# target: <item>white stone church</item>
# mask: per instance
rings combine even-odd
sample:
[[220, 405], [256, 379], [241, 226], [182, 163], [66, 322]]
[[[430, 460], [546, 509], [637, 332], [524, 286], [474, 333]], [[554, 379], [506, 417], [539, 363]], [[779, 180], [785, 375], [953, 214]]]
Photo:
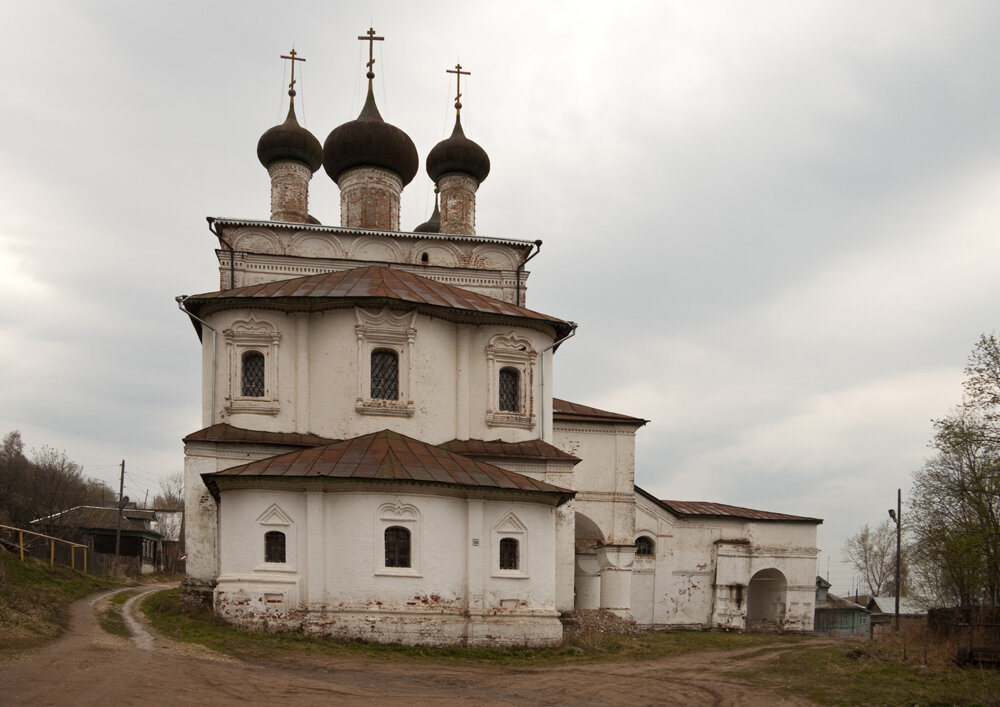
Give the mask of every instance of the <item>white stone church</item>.
[[[368, 98], [358, 118], [333, 129], [323, 145], [296, 121], [292, 87], [288, 118], [262, 135], [256, 151], [271, 180], [271, 219], [209, 218], [219, 264], [220, 290], [178, 299], [202, 342], [202, 428], [185, 437], [187, 595], [210, 600], [219, 614], [235, 622], [377, 641], [431, 644], [555, 644], [576, 610], [603, 609], [654, 627], [812, 630], [819, 520], [714, 503], [660, 500], [633, 485], [635, 435], [648, 421], [554, 398], [556, 354], [577, 324], [526, 307], [527, 263], [541, 243], [476, 234], [476, 194], [491, 169], [486, 151], [463, 135], [458, 99], [454, 133], [431, 149], [424, 165], [441, 198], [430, 221], [410, 231], [399, 229], [400, 192], [418, 173], [418, 153], [408, 135], [381, 118], [372, 93], [373, 62], [368, 62]], [[307, 211], [311, 177], [321, 166], [340, 189], [340, 225], [322, 225]]]

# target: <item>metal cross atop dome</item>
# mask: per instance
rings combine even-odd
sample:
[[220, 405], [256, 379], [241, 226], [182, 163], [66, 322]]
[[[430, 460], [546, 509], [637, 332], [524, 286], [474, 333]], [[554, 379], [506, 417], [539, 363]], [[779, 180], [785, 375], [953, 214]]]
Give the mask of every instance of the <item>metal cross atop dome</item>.
[[456, 74], [456, 95], [455, 104], [456, 112], [460, 113], [462, 105], [460, 101], [461, 96], [460, 85], [461, 75], [471, 75], [471, 72], [466, 71], [462, 71], [462, 67], [461, 64], [456, 64], [455, 70], [446, 70], [446, 72]]
[[375, 31], [370, 27], [365, 36], [359, 36], [358, 39], [362, 41], [369, 41], [369, 60], [367, 64], [368, 71], [366, 75], [370, 85], [375, 75], [373, 71], [373, 66], [375, 62], [373, 55], [373, 47], [375, 41], [383, 41], [385, 37], [377, 36], [375, 35]]
[[282, 59], [290, 60], [291, 64], [291, 79], [289, 85], [289, 96], [293, 99], [296, 94], [294, 87], [295, 83], [296, 83], [294, 74], [295, 72], [295, 62], [298, 61], [305, 62], [305, 58], [298, 57], [294, 47], [290, 50], [289, 55], [280, 55]]

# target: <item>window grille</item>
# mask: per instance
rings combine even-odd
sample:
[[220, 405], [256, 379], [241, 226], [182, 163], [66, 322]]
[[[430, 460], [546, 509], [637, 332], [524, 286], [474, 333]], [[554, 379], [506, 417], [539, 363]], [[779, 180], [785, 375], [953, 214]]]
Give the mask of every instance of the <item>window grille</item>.
[[652, 539], [646, 536], [641, 536], [635, 541], [636, 553], [635, 553], [637, 557], [652, 557], [654, 554], [654, 544]]
[[278, 531], [269, 531], [265, 533], [265, 562], [272, 563], [285, 563], [286, 559], [285, 540], [285, 533]]
[[371, 355], [371, 399], [398, 400], [399, 379], [398, 362], [398, 354], [394, 351], [383, 349], [375, 349]]
[[410, 559], [410, 533], [408, 529], [397, 526], [387, 527], [384, 534], [385, 556], [385, 567], [409, 568], [411, 566]]
[[515, 570], [519, 569], [519, 563], [518, 540], [511, 538], [504, 538], [500, 540], [499, 551], [499, 569], [504, 570]]
[[499, 410], [506, 412], [519, 412], [520, 393], [519, 388], [519, 382], [520, 374], [518, 370], [514, 368], [506, 367], [500, 370], [499, 377]]
[[249, 351], [244, 354], [242, 358], [241, 390], [244, 397], [265, 397], [265, 359], [263, 354], [257, 351]]

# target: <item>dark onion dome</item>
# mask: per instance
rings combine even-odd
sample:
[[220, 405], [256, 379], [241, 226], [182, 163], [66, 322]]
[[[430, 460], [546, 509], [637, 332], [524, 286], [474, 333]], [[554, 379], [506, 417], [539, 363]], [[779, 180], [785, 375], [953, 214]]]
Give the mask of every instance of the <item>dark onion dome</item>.
[[348, 170], [359, 167], [375, 167], [388, 170], [399, 176], [404, 186], [414, 178], [419, 166], [419, 158], [413, 142], [405, 132], [383, 120], [376, 106], [372, 89], [370, 85], [366, 101], [358, 118], [335, 128], [328, 136], [323, 147], [323, 165], [328, 175], [336, 182]]
[[441, 221], [437, 195], [435, 195], [435, 204], [433, 212], [429, 220], [416, 227], [413, 231], [415, 233], [440, 233]]
[[322, 163], [322, 148], [317, 138], [310, 132], [299, 125], [295, 117], [294, 106], [290, 105], [288, 114], [285, 122], [266, 131], [258, 141], [257, 154], [260, 161], [266, 168], [277, 161], [286, 160], [299, 162], [307, 166], [314, 174]]
[[484, 149], [473, 141], [465, 137], [460, 121], [460, 116], [456, 114], [456, 123], [451, 137], [438, 143], [429, 153], [426, 160], [426, 171], [435, 184], [444, 175], [450, 173], [459, 173], [471, 176], [481, 183], [488, 176], [490, 169], [490, 160]]

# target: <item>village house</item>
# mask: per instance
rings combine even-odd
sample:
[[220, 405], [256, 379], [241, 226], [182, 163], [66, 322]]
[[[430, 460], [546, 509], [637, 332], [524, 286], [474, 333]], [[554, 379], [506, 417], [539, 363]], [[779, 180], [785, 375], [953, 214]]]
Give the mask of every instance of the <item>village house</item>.
[[[404, 131], [384, 121], [373, 98], [374, 60], [367, 64], [368, 95], [358, 118], [333, 129], [323, 145], [295, 119], [294, 52], [288, 119], [261, 135], [256, 154], [272, 180], [270, 219], [209, 218], [219, 265], [219, 289], [177, 299], [202, 342], [202, 428], [185, 437], [186, 595], [203, 599], [229, 620], [375, 641], [432, 644], [550, 645], [561, 641], [564, 620], [578, 610], [606, 610], [648, 626], [811, 631], [813, 620], [817, 519], [716, 504], [660, 500], [634, 486], [635, 436], [648, 420], [554, 398], [555, 357], [560, 347], [572, 345], [575, 322], [527, 308], [528, 263], [541, 243], [476, 233], [476, 194], [491, 170], [487, 152], [464, 135], [458, 89], [453, 134], [430, 149], [423, 166], [440, 195], [431, 220], [408, 231], [399, 226], [399, 198], [421, 166], [416, 148]], [[323, 225], [309, 213], [310, 181], [321, 166], [340, 191], [340, 224]]]

